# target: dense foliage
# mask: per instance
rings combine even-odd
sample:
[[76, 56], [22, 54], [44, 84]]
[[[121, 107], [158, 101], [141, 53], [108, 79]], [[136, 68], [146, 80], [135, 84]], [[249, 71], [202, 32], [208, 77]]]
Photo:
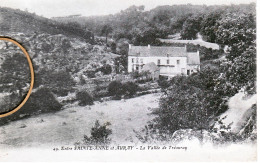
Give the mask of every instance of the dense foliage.
[[95, 124], [91, 129], [91, 136], [84, 135], [84, 139], [83, 140], [84, 144], [91, 145], [102, 145], [109, 144], [111, 140], [109, 137], [112, 133], [112, 130], [107, 127], [111, 125], [112, 124], [108, 122], [102, 125], [101, 126], [98, 120], [96, 120]]
[[77, 92], [76, 97], [76, 98], [79, 102], [79, 106], [92, 105], [93, 105], [93, 98], [88, 92], [84, 91], [79, 91], [81, 92]]
[[[219, 59], [215, 60], [215, 66], [204, 66], [199, 73], [188, 76], [177, 76], [168, 82], [164, 80], [160, 81], [159, 84], [162, 88], [164, 93], [160, 100], [160, 108], [153, 113], [157, 115], [150, 126], [153, 132], [158, 131], [163, 135], [171, 135], [176, 131], [180, 129], [191, 129], [200, 130], [205, 129], [210, 131], [210, 123], [219, 115], [228, 109], [227, 103], [229, 98], [233, 96], [240, 91], [250, 94], [256, 94], [256, 30], [256, 18], [252, 14], [248, 14], [237, 12], [232, 12], [227, 14], [212, 24], [218, 24], [214, 37], [216, 41], [228, 46], [229, 50], [224, 59], [220, 60]], [[230, 139], [231, 134], [227, 134], [226, 139]]]
[[75, 83], [70, 74], [71, 73], [69, 73], [65, 71], [60, 71], [56, 72], [43, 70], [36, 74], [38, 75], [37, 78], [38, 83], [37, 84], [46, 86], [48, 88], [54, 93], [60, 96], [65, 96], [71, 91], [73, 91], [73, 86], [75, 86]]
[[118, 99], [120, 99], [122, 95], [126, 96], [127, 97], [131, 97], [136, 94], [136, 93], [139, 89], [138, 85], [132, 82], [121, 83], [120, 81], [112, 81], [108, 86], [108, 93], [110, 96], [114, 96]]
[[68, 22], [75, 21], [79, 23], [95, 33], [95, 34], [113, 38], [116, 40], [122, 39], [128, 39], [133, 44], [138, 45], [157, 44], [156, 39], [159, 38], [166, 38], [170, 34], [181, 33], [183, 39], [195, 39], [197, 32], [200, 32], [207, 41], [212, 42], [216, 42], [216, 27], [220, 24], [216, 23], [225, 15], [232, 12], [243, 13], [255, 13], [255, 4], [254, 3], [247, 5], [217, 6], [187, 5], [159, 6], [149, 11], [145, 11], [144, 6], [132, 6], [114, 15], [103, 16], [81, 17], [73, 18], [67, 17], [60, 19], [54, 19], [58, 21]]

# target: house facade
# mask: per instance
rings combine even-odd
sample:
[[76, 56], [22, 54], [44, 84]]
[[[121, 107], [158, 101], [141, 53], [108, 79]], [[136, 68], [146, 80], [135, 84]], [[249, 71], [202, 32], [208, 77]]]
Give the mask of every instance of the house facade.
[[187, 75], [197, 72], [200, 70], [200, 62], [199, 51], [195, 52], [187, 52], [187, 50], [186, 46], [184, 47], [169, 47], [149, 46], [151, 45], [145, 46], [135, 46], [129, 45], [128, 60], [128, 73], [136, 71], [141, 72], [144, 66], [145, 65], [149, 63], [154, 63], [159, 67], [160, 71], [160, 75], [165, 76], [173, 77], [174, 76], [182, 74]]

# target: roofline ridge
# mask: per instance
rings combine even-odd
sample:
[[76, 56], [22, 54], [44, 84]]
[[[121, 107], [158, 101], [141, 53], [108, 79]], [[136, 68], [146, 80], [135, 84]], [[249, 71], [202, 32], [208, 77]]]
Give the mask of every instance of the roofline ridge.
[[[151, 47], [156, 48], [166, 48], [164, 47], [169, 48], [185, 48], [185, 46], [181, 47], [177, 46], [152, 46], [152, 45], [149, 47], [153, 48]], [[144, 47], [148, 48], [148, 46], [130, 46], [133, 47]]]

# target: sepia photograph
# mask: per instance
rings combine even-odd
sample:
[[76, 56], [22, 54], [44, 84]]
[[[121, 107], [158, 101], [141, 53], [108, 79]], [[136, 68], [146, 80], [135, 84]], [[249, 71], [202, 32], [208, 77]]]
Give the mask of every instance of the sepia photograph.
[[29, 162], [36, 161], [51, 162], [56, 161], [85, 162], [106, 161], [173, 162], [224, 162], [250, 162], [257, 161], [257, 86], [256, 63], [257, 58], [256, 35], [256, 0], [123, 0], [0, 0], [0, 162]]

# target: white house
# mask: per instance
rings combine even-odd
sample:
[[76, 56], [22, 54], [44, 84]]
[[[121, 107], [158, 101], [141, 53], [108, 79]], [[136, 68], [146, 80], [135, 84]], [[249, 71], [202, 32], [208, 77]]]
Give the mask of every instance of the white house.
[[184, 47], [173, 47], [161, 46], [163, 47], [155, 46], [135, 46], [129, 45], [128, 60], [128, 72], [131, 72], [136, 71], [141, 72], [145, 64], [153, 62], [154, 63], [160, 68], [160, 75], [164, 76], [168, 76], [170, 77], [175, 76], [179, 74], [189, 75], [200, 70], [200, 62], [199, 51], [195, 52], [187, 52], [186, 46]]

